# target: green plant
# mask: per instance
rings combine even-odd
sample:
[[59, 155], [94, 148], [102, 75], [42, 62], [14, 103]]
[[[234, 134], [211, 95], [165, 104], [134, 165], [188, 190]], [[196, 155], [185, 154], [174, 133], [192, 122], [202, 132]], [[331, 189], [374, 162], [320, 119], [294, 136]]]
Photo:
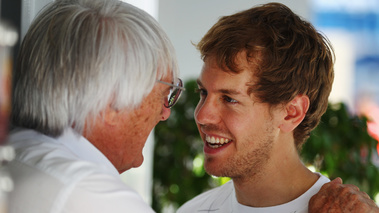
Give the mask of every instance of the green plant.
[[[199, 96], [193, 93], [198, 84], [192, 79], [185, 84], [186, 90], [179, 102], [172, 109], [170, 119], [158, 125], [155, 130], [154, 170], [153, 177], [153, 209], [159, 213], [166, 207], [170, 206], [175, 209], [198, 194], [223, 183], [226, 179], [214, 178], [205, 173], [203, 166], [203, 145], [196, 126], [193, 115]], [[366, 119], [349, 114], [344, 104], [330, 105], [327, 111], [322, 118], [320, 125], [314, 130], [302, 149], [301, 156], [307, 165], [312, 165], [320, 172], [327, 175], [331, 178], [342, 177], [345, 183], [352, 183], [358, 186], [372, 197], [379, 192], [379, 171], [372, 161], [377, 154], [375, 150], [376, 141], [367, 134]]]
[[305, 144], [301, 153], [302, 158], [305, 163], [314, 166], [316, 170], [327, 175], [332, 179], [340, 177], [347, 183], [357, 185], [361, 190], [366, 192], [373, 198], [379, 191], [379, 171], [376, 162], [378, 158], [378, 154], [376, 150], [377, 141], [370, 136], [367, 131], [367, 120], [363, 117], [359, 117], [348, 112], [346, 105], [342, 103], [336, 104], [329, 104], [328, 109], [322, 118], [320, 123], [314, 131], [312, 131], [311, 136]]

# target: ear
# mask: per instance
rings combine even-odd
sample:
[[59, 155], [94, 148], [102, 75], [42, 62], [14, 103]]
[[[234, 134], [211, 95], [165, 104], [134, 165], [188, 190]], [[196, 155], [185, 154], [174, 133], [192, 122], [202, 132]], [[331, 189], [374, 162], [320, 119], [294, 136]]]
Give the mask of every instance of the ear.
[[[119, 112], [113, 108], [108, 104], [106, 108], [101, 111], [99, 115], [98, 115], [92, 120], [86, 121], [85, 127], [83, 132], [83, 136], [89, 140], [92, 141], [89, 139], [97, 140], [93, 137], [97, 137], [97, 136], [102, 134], [101, 132], [103, 131], [108, 132], [114, 127], [117, 125], [117, 120]], [[87, 128], [88, 126], [89, 124], [89, 128]]]
[[280, 127], [282, 131], [286, 132], [290, 132], [294, 130], [303, 120], [309, 108], [309, 100], [308, 96], [304, 95], [298, 95], [288, 103], [285, 106], [285, 114], [284, 118]]
[[108, 106], [102, 111], [102, 115], [103, 121], [105, 125], [113, 126], [116, 125], [118, 120], [120, 111], [115, 109], [108, 104]]

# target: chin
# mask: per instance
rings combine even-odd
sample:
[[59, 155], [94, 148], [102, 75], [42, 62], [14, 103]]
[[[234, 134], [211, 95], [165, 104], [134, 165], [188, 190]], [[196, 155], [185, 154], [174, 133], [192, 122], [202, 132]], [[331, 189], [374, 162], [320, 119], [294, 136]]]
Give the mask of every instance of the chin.
[[144, 160], [144, 158], [142, 154], [141, 153], [141, 157], [132, 162], [134, 163], [132, 165], [133, 168], [137, 168], [141, 166]]
[[225, 177], [223, 170], [224, 170], [223, 168], [217, 165], [210, 165], [206, 163], [205, 162], [204, 167], [205, 171], [210, 175], [218, 177]]

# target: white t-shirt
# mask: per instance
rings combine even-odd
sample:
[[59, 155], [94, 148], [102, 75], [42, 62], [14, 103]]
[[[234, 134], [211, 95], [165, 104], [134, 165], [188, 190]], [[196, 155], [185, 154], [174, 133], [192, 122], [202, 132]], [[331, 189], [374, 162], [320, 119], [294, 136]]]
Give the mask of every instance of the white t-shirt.
[[239, 204], [236, 198], [235, 193], [234, 186], [232, 181], [230, 181], [221, 186], [201, 194], [197, 196], [183, 205], [176, 213], [194, 213], [198, 212], [227, 213], [308, 213], [308, 203], [311, 197], [319, 191], [322, 185], [330, 181], [329, 179], [322, 175], [317, 173], [320, 177], [316, 183], [312, 187], [299, 197], [287, 203], [280, 205], [269, 207], [256, 208]]
[[110, 212], [114, 213], [137, 212], [154, 212], [135, 191], [127, 186], [122, 182], [116, 169], [106, 157], [87, 140], [83, 137], [76, 133], [71, 129], [67, 129], [61, 137], [55, 138], [49, 137], [32, 130], [20, 129], [11, 133], [8, 139], [10, 145], [14, 147], [16, 152], [16, 158], [8, 166], [11, 175], [15, 186], [14, 190], [10, 193], [9, 208], [9, 213], [88, 213], [101, 213]]

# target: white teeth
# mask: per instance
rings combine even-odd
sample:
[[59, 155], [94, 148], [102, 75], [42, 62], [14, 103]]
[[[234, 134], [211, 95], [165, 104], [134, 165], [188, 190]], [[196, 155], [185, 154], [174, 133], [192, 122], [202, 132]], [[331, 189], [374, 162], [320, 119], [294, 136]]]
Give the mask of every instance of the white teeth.
[[224, 144], [225, 140], [224, 138], [221, 138], [220, 141], [221, 144]]
[[206, 140], [209, 144], [218, 145], [222, 145], [227, 143], [231, 140], [224, 138], [217, 138], [219, 137], [215, 138], [214, 136], [210, 136], [206, 135]]

